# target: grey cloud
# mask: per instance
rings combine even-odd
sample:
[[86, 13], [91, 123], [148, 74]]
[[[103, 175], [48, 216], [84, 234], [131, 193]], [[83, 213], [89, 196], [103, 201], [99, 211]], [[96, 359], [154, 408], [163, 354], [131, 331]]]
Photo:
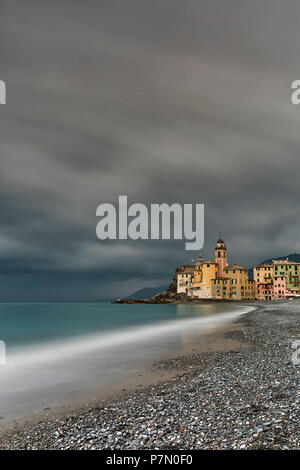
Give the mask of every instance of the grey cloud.
[[[119, 290], [122, 295], [140, 285], [168, 279], [178, 263], [190, 261], [194, 253], [184, 251], [184, 242], [121, 242], [102, 244], [95, 237], [96, 206], [103, 202], [117, 202], [118, 194], [127, 194], [130, 202], [175, 202], [206, 203], [204, 256], [211, 256], [215, 240], [221, 230], [229, 248], [232, 261], [250, 265], [269, 257], [300, 251], [298, 229], [300, 110], [290, 103], [290, 83], [298, 77], [298, 61], [300, 4], [296, 0], [228, 1], [167, 0], [71, 1], [24, 2], [1, 0], [0, 34], [1, 79], [7, 80], [8, 105], [0, 107], [0, 194], [1, 226], [0, 253], [1, 271], [17, 275], [24, 271], [40, 278], [26, 277], [26, 287], [35, 281], [40, 287], [39, 298], [47, 297], [45, 278], [56, 288], [66, 286], [67, 295], [57, 294], [59, 298], [70, 297], [74, 281], [74, 295], [86, 298], [104, 297], [109, 290]], [[87, 287], [90, 278], [93, 288]]]

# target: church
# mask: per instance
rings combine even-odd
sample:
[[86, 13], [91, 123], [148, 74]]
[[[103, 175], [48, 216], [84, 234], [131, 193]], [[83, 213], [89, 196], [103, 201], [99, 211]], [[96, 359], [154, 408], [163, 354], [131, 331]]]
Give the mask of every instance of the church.
[[242, 265], [228, 265], [227, 252], [226, 246], [221, 236], [217, 241], [215, 248], [215, 260], [204, 260], [200, 256], [195, 265], [185, 265], [177, 269], [177, 294], [185, 294], [191, 298], [200, 299], [225, 300], [255, 300], [256, 296], [256, 284], [254, 280], [250, 280], [248, 276], [248, 272]]

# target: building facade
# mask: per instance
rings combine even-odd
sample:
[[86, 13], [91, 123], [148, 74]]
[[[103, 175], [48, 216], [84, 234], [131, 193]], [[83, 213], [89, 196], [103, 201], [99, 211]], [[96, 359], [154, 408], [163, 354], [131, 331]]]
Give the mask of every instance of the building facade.
[[227, 248], [221, 237], [217, 241], [215, 248], [215, 256], [214, 260], [208, 260], [204, 261], [202, 257], [199, 257], [195, 265], [184, 265], [177, 269], [177, 293], [186, 295], [192, 298], [199, 299], [232, 300], [244, 301], [259, 300], [269, 301], [275, 299], [283, 299], [300, 297], [300, 263], [294, 262], [287, 259], [275, 260], [269, 263], [264, 263], [253, 267], [253, 280], [249, 279], [248, 272], [243, 266], [236, 264], [228, 266]]
[[280, 299], [300, 297], [300, 263], [287, 260], [273, 260], [272, 263], [259, 265], [253, 268], [253, 274], [257, 287], [257, 295], [259, 300], [265, 300]]
[[192, 298], [199, 299], [230, 300], [255, 300], [257, 292], [255, 281], [249, 279], [247, 270], [242, 265], [234, 265], [228, 266], [227, 249], [221, 236], [217, 241], [215, 248], [215, 260], [204, 260], [200, 256], [195, 265], [190, 265], [188, 270], [183, 267], [179, 268], [177, 276], [177, 294], [183, 293]]
[[194, 265], [183, 265], [177, 269], [177, 293], [180, 294], [188, 294], [189, 288], [190, 290], [191, 279], [194, 269]]

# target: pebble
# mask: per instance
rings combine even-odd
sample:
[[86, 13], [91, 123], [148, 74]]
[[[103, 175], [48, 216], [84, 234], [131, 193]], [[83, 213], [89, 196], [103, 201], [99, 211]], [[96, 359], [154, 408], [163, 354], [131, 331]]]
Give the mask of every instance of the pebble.
[[23, 428], [16, 426], [0, 434], [0, 449], [116, 449], [153, 449], [157, 450], [180, 449], [300, 449], [299, 411], [300, 391], [300, 367], [293, 364], [291, 344], [300, 331], [300, 301], [289, 302], [254, 303], [258, 309], [247, 314], [237, 320], [241, 327], [226, 334], [248, 346], [239, 350], [220, 352], [194, 353], [190, 355], [155, 363], [153, 367], [155, 371], [177, 369], [181, 374], [167, 382], [148, 386], [115, 401], [102, 403], [73, 415], [61, 418], [48, 415], [43, 422], [27, 425]]

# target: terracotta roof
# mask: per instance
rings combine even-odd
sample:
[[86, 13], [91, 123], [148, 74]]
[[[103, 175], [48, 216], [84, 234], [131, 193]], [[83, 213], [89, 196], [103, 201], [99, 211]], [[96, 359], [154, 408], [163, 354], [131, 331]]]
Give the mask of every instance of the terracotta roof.
[[273, 264], [266, 264], [262, 263], [262, 264], [254, 266], [253, 267], [253, 268], [268, 267], [273, 267]]
[[276, 265], [281, 264], [288, 265], [290, 264], [299, 265], [300, 263], [292, 261], [284, 260], [274, 260], [273, 262], [273, 266]]
[[233, 265], [229, 266], [223, 269], [226, 270], [246, 270], [244, 266], [240, 265]]

